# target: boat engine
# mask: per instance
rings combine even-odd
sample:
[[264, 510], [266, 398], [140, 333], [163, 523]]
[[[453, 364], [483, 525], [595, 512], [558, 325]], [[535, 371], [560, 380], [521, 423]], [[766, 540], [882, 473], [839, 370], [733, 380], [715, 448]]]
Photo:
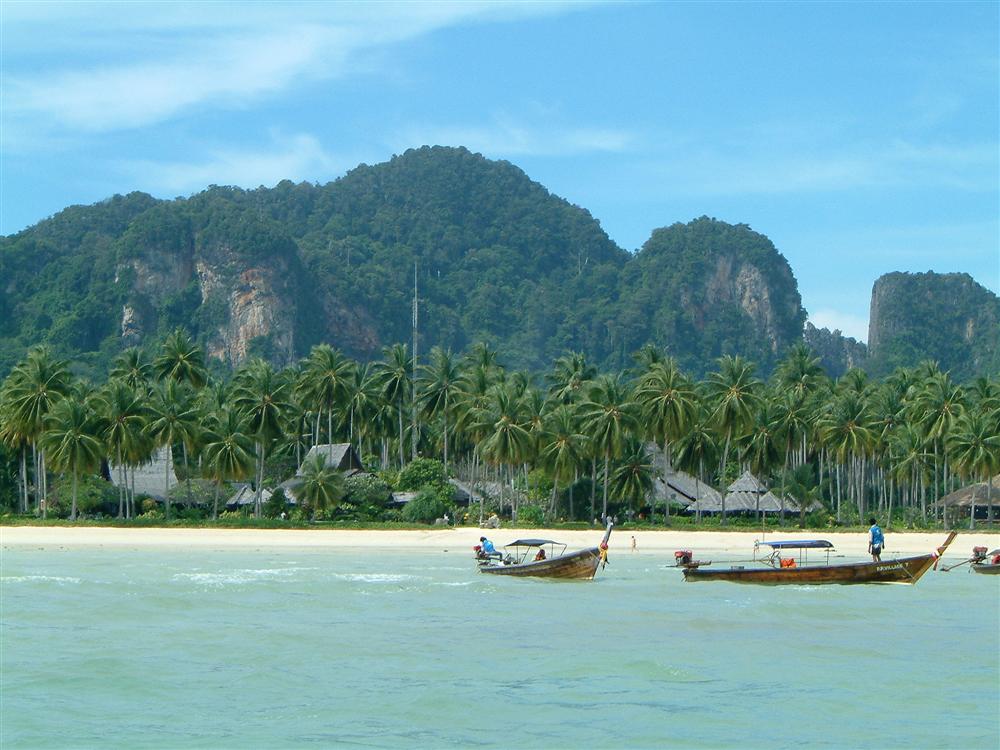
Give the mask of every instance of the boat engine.
[[693, 554], [691, 550], [677, 550], [675, 553], [675, 565], [680, 566], [684, 566], [690, 564], [693, 558]]
[[986, 557], [987, 553], [987, 546], [974, 546], [972, 552], [973, 558], [973, 562], [979, 562], [983, 561]]

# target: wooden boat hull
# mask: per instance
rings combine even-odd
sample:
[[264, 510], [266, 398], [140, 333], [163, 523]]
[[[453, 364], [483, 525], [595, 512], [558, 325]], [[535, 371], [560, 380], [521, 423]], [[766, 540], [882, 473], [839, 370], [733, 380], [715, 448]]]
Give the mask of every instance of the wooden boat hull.
[[847, 564], [806, 566], [790, 568], [748, 568], [712, 569], [688, 568], [683, 571], [686, 581], [726, 581], [737, 583], [772, 585], [793, 584], [801, 585], [889, 583], [902, 584], [915, 584], [934, 563], [937, 555], [926, 555], [873, 562], [866, 562]]
[[973, 563], [971, 567], [973, 571], [980, 574], [995, 575], [1000, 575], [1000, 564], [982, 563]]
[[519, 564], [502, 565], [493, 563], [480, 565], [480, 572], [494, 575], [593, 580], [601, 559], [599, 548], [594, 547], [536, 562], [532, 561]]

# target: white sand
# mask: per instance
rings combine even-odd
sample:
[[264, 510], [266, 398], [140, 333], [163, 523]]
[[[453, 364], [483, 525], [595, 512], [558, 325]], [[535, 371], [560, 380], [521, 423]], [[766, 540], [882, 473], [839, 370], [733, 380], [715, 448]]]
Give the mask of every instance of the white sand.
[[[435, 528], [426, 530], [328, 530], [153, 528], [0, 526], [0, 546], [68, 547], [73, 546], [130, 548], [151, 547], [182, 547], [210, 549], [269, 548], [390, 549], [397, 550], [414, 549], [469, 553], [482, 535], [488, 536], [498, 548], [519, 538], [545, 538], [558, 540], [572, 549], [597, 545], [602, 535], [602, 530], [579, 531], [524, 529]], [[672, 559], [674, 549], [689, 549], [697, 553], [744, 555], [752, 552], [754, 541], [762, 538], [761, 532], [676, 531], [617, 531], [612, 534], [609, 546], [613, 554], [631, 554], [631, 538], [636, 540], [635, 554], [662, 556]], [[867, 551], [866, 533], [799, 532], [796, 528], [783, 532], [768, 531], [763, 540], [820, 538], [830, 540], [840, 554], [863, 557]], [[886, 535], [886, 555], [906, 555], [932, 553], [945, 539], [946, 533], [898, 533], [889, 531]], [[968, 557], [973, 546], [987, 546], [990, 550], [1000, 547], [1000, 533], [971, 533], [957, 537], [948, 551], [948, 557]]]

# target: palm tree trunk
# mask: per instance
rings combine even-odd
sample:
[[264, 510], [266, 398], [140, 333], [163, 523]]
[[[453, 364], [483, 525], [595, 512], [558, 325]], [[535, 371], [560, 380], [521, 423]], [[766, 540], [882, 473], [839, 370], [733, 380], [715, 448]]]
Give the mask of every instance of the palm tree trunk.
[[726, 472], [728, 460], [728, 455], [731, 439], [731, 428], [728, 428], [722, 462], [720, 482], [722, 491], [721, 514], [721, 525], [726, 525], [727, 521], [726, 516], [725, 493], [726, 489]]
[[222, 483], [222, 479], [218, 479], [216, 484], [213, 502], [213, 510], [212, 519], [217, 521], [218, 515], [218, 501]]
[[20, 471], [23, 494], [23, 499], [21, 505], [21, 509], [23, 513], [28, 513], [29, 501], [27, 478], [26, 459], [26, 445], [22, 445], [20, 461]]
[[169, 475], [172, 464], [172, 450], [171, 441], [167, 439], [166, 446], [165, 475], [165, 490], [164, 494], [165, 520], [169, 520], [170, 516], [169, 483]]
[[596, 454], [592, 459], [591, 488], [591, 501], [590, 514], [593, 519], [596, 515], [596, 477], [597, 473]]
[[448, 476], [448, 421], [447, 417], [448, 409], [448, 397], [446, 392], [444, 401], [443, 422], [444, 426], [443, 431], [444, 461], [444, 467], [445, 475]]
[[610, 452], [605, 454], [603, 484], [603, 506], [602, 519], [603, 523], [607, 523], [608, 492], [609, 478], [609, 472]]
[[75, 521], [77, 518], [77, 500], [78, 476], [75, 469], [72, 473], [73, 478], [72, 485], [72, 497], [71, 516], [71, 520]]
[[404, 450], [403, 412], [402, 403], [402, 398], [398, 402], [398, 442], [399, 464], [401, 470], [405, 466]]

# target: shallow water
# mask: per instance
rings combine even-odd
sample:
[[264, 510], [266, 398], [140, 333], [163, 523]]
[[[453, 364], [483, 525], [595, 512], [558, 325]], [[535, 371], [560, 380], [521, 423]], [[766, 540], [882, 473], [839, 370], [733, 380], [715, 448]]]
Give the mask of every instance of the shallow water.
[[665, 557], [618, 553], [595, 583], [518, 580], [479, 575], [464, 552], [384, 553], [280, 549], [211, 551], [166, 549], [6, 548], [0, 571], [2, 701], [0, 705], [0, 744], [3, 748], [138, 747], [177, 748], [319, 747], [692, 748], [996, 748], [1000, 742], [1000, 580], [961, 572], [930, 573], [916, 586], [753, 587], [722, 583], [684, 583]]

